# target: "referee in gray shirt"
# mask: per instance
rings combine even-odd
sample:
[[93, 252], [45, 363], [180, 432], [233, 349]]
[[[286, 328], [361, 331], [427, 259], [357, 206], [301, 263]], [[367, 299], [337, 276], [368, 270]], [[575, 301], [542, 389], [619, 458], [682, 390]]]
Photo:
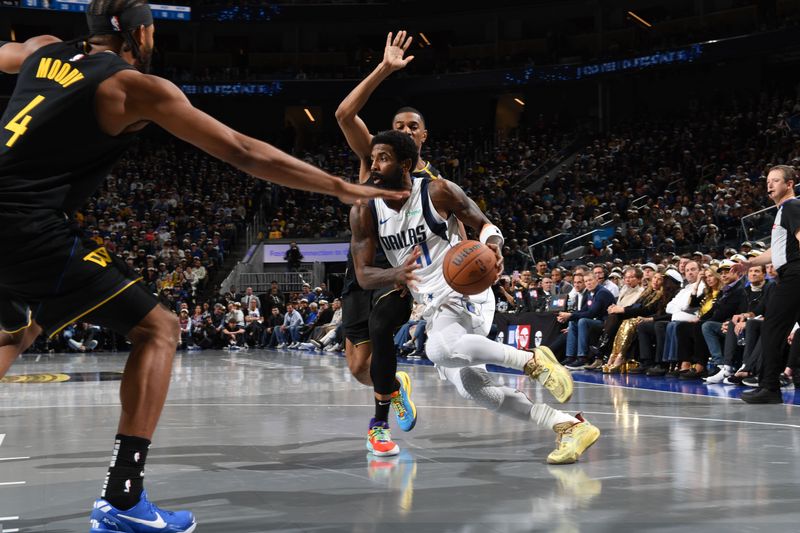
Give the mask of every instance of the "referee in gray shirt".
[[761, 339], [763, 352], [763, 361], [757, 389], [742, 394], [742, 400], [748, 403], [783, 403], [779, 380], [780, 375], [786, 364], [784, 347], [794, 324], [800, 320], [800, 306], [797, 301], [800, 296], [800, 199], [795, 198], [794, 189], [797, 182], [797, 172], [792, 166], [778, 165], [771, 168], [767, 176], [767, 189], [770, 197], [778, 207], [772, 230], [771, 247], [761, 255], [736, 265], [735, 270], [744, 274], [750, 267], [772, 263], [778, 273], [777, 285], [766, 309]]

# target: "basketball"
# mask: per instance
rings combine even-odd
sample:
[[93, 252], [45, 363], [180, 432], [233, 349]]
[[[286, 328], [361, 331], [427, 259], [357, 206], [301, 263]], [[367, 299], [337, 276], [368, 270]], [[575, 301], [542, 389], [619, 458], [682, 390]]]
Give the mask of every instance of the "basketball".
[[459, 293], [466, 295], [473, 295], [478, 294], [486, 290], [495, 282], [498, 273], [496, 266], [497, 260], [494, 252], [487, 246], [477, 241], [469, 240], [459, 243], [448, 251], [444, 260], [443, 271], [445, 279], [449, 286]]

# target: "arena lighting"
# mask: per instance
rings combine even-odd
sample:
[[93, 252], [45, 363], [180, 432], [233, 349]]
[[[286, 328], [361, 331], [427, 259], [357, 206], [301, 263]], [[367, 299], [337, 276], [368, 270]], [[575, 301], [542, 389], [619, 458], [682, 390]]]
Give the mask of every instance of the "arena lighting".
[[16, 34], [14, 28], [11, 28], [10, 31], [10, 37], [11, 41], [16, 42]]
[[526, 105], [524, 101], [519, 98], [515, 97], [514, 100], [517, 103], [522, 106], [524, 106]]
[[652, 28], [652, 24], [651, 24], [631, 11], [627, 11], [627, 14], [634, 19], [643, 25], [648, 28]]
[[312, 123], [315, 122], [315, 118], [314, 117], [308, 108], [304, 108], [304, 110], [307, 116]]
[[420, 32], [419, 35], [428, 46], [431, 46], [431, 44], [427, 37], [423, 34], [425, 33]]

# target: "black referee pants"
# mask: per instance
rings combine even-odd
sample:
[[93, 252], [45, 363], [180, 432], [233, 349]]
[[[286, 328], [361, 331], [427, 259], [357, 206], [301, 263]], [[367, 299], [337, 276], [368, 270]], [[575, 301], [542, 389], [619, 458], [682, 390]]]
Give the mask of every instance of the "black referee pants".
[[780, 273], [777, 285], [774, 289], [767, 306], [761, 337], [763, 355], [758, 387], [776, 391], [780, 389], [779, 378], [786, 365], [787, 353], [784, 349], [789, 335], [795, 323], [800, 321], [800, 305], [798, 305], [798, 296], [800, 296], [800, 263], [795, 263], [787, 266], [784, 272]]

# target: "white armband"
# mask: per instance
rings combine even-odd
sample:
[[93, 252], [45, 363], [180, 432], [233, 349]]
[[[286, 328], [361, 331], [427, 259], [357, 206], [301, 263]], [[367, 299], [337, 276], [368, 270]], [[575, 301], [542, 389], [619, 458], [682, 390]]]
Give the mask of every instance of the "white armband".
[[504, 238], [500, 229], [496, 226], [492, 224], [485, 224], [480, 233], [479, 239], [481, 243], [486, 244], [490, 242], [493, 244], [497, 244], [501, 249], [504, 244]]

